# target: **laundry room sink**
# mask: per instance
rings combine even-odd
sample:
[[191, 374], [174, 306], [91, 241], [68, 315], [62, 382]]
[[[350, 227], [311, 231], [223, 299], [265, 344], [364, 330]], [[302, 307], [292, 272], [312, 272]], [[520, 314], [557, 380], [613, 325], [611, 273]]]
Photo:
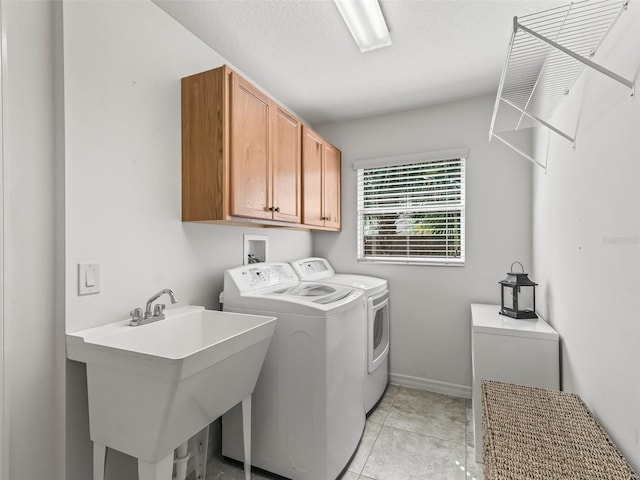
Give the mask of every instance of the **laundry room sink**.
[[206, 310], [202, 307], [190, 306], [166, 311], [166, 319], [132, 328], [128, 320], [70, 333], [66, 335], [67, 358], [86, 363], [91, 441], [116, 449], [149, 463], [155, 463], [172, 453], [175, 448], [235, 405], [250, 396], [253, 391], [275, 327], [276, 318], [272, 317]]

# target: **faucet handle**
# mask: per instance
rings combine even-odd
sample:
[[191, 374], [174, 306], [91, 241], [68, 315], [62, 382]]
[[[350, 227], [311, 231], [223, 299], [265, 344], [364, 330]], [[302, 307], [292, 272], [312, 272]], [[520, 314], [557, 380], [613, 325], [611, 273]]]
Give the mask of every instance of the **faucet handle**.
[[130, 324], [134, 324], [133, 325], [137, 324], [141, 321], [143, 317], [143, 313], [141, 308], [136, 308], [130, 311], [130, 313], [131, 318], [130, 319]]
[[153, 316], [156, 317], [164, 316], [164, 311], [166, 307], [165, 304], [156, 304], [154, 307], [154, 309]]

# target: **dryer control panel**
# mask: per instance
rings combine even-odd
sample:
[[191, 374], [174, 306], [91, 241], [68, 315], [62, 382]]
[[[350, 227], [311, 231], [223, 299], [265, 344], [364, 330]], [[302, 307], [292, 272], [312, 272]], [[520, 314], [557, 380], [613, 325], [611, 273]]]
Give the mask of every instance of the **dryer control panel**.
[[332, 277], [335, 273], [333, 269], [327, 260], [323, 258], [305, 258], [292, 263], [293, 268], [300, 278], [302, 280], [320, 280], [320, 279]]

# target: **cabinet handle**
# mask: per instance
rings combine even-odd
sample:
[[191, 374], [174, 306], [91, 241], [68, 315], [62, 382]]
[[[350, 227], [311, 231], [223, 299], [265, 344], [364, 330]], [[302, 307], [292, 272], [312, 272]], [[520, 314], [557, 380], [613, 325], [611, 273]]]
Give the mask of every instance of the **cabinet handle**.
[[280, 212], [280, 207], [275, 207], [273, 210], [278, 213]]
[[274, 208], [272, 207], [268, 207], [268, 209], [267, 210], [271, 212], [275, 211], [274, 210]]

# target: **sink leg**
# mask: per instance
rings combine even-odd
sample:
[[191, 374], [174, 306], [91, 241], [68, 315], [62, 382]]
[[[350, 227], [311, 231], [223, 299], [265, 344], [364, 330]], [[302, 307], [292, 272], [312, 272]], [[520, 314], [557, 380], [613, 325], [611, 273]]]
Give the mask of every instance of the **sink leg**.
[[93, 480], [104, 480], [105, 467], [106, 453], [106, 446], [96, 442], [93, 442]]
[[171, 453], [162, 459], [157, 463], [151, 464], [138, 459], [138, 476], [139, 480], [171, 480], [173, 471], [173, 461], [174, 455], [172, 451]]
[[251, 472], [251, 394], [248, 397], [242, 400], [243, 431], [244, 449], [244, 464], [245, 480], [250, 480]]

